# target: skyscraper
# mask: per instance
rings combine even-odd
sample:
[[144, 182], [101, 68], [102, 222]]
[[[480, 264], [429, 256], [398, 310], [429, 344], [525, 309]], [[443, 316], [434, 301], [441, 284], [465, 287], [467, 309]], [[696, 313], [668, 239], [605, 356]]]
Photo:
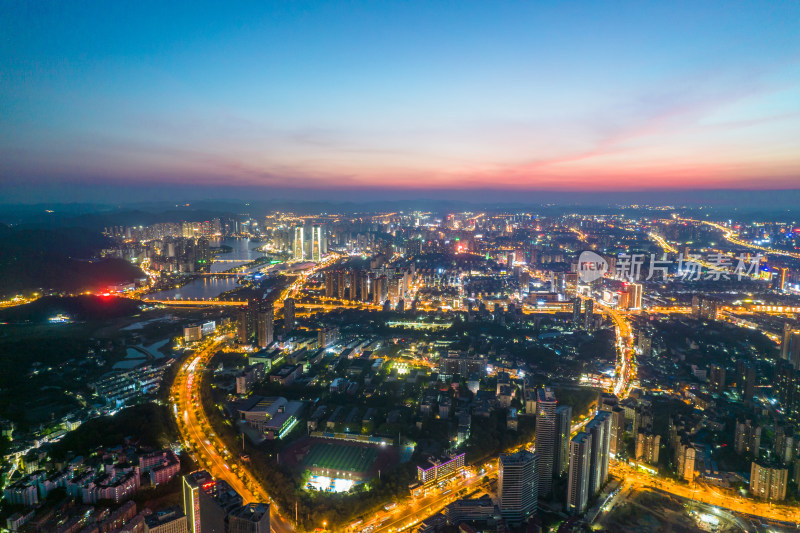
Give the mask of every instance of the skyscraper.
[[590, 494], [596, 494], [605, 483], [608, 475], [609, 447], [610, 439], [611, 417], [611, 413], [605, 412], [599, 412], [586, 426], [586, 432], [590, 434], [592, 438], [591, 449], [591, 458], [589, 484]]
[[564, 273], [560, 272], [556, 272], [552, 274], [551, 285], [551, 292], [563, 295], [565, 291], [565, 277]]
[[783, 326], [783, 332], [781, 344], [780, 355], [781, 359], [785, 360], [789, 360], [789, 351], [793, 329], [790, 323], [786, 322]]
[[640, 432], [637, 437], [635, 452], [636, 459], [646, 462], [652, 465], [656, 465], [658, 462], [660, 450], [660, 435], [647, 432]]
[[750, 419], [737, 419], [734, 434], [734, 449], [736, 453], [740, 455], [747, 454], [757, 459], [760, 453], [762, 427]]
[[237, 330], [236, 339], [239, 344], [246, 344], [249, 340], [249, 336], [250, 332], [249, 327], [249, 315], [247, 306], [241, 306], [237, 311], [236, 318], [237, 322], [236, 323]]
[[[251, 503], [244, 506], [242, 497], [225, 480], [215, 480], [206, 470], [199, 470], [183, 477], [183, 506], [185, 517], [181, 516], [184, 522], [167, 520], [169, 517], [166, 512], [164, 518], [156, 517], [149, 521], [159, 532], [170, 533], [185, 531], [192, 533], [269, 533], [269, 505], [264, 503]], [[172, 511], [171, 515], [180, 514]], [[185, 524], [185, 528], [180, 527]]]
[[257, 313], [257, 337], [258, 347], [265, 348], [273, 342], [274, 330], [274, 310], [272, 306], [262, 302], [259, 307]]
[[187, 518], [187, 528], [190, 533], [201, 533], [201, 501], [200, 499], [203, 485], [214, 482], [212, 477], [206, 470], [200, 470], [191, 473], [183, 477], [183, 505], [184, 513]]
[[623, 441], [625, 426], [625, 412], [623, 408], [619, 407], [614, 407], [611, 412], [611, 416], [609, 448], [609, 455], [613, 455], [616, 459], [621, 455], [624, 450], [624, 441]]
[[[750, 404], [754, 395], [756, 382], [757, 378], [755, 368], [744, 360], [737, 361], [738, 389], [740, 394], [745, 404]], [[798, 367], [793, 364], [796, 368]]]
[[590, 492], [590, 480], [592, 437], [589, 433], [580, 432], [569, 442], [569, 467], [567, 497], [567, 511], [571, 514], [582, 514], [586, 509]]
[[784, 326], [780, 353], [781, 359], [789, 361], [795, 369], [800, 369], [800, 331], [794, 327], [789, 323], [785, 323]]
[[200, 238], [197, 242], [197, 255], [198, 269], [202, 271], [208, 271], [210, 268], [211, 262], [210, 245], [209, 241], [205, 238]]
[[284, 331], [288, 333], [294, 329], [295, 323], [295, 300], [292, 298], [286, 298], [284, 302]]
[[346, 287], [345, 274], [344, 270], [338, 270], [336, 273], [337, 280], [336, 284], [336, 288], [337, 298], [343, 300], [345, 299], [345, 293]]
[[785, 267], [777, 267], [778, 275], [776, 278], [776, 288], [780, 291], [784, 291], [786, 286], [786, 282], [788, 269]]
[[610, 447], [610, 443], [612, 420], [612, 413], [606, 412], [600, 412], [595, 417], [603, 421], [604, 427], [604, 439], [602, 451], [602, 460], [600, 473], [601, 487], [608, 481], [609, 473]]
[[572, 407], [567, 405], [557, 406], [556, 413], [556, 439], [554, 467], [554, 475], [559, 476], [567, 472], [569, 465], [569, 452], [571, 428], [572, 411]]
[[557, 401], [554, 393], [550, 387], [537, 390], [537, 408], [535, 432], [535, 449], [539, 458], [539, 467], [538, 471], [539, 477], [538, 491], [540, 496], [545, 497], [551, 495], [553, 476], [555, 470], [554, 466], [556, 441], [556, 415]]
[[628, 307], [631, 309], [642, 309], [642, 304], [643, 288], [641, 284], [637, 283], [629, 283], [626, 287], [626, 291], [628, 294]]
[[614, 407], [619, 406], [619, 399], [615, 394], [611, 393], [601, 392], [598, 401], [598, 411], [612, 412]]
[[369, 277], [367, 272], [363, 271], [359, 271], [358, 283], [359, 285], [359, 299], [364, 302], [368, 301], [369, 289], [369, 283], [368, 285]]
[[788, 420], [795, 424], [800, 422], [800, 370], [796, 370], [788, 361], [779, 361], [776, 367], [775, 379], [778, 399]]
[[358, 273], [355, 269], [349, 272], [349, 300], [355, 301], [357, 300], [358, 280]]
[[224, 480], [212, 480], [201, 485], [199, 497], [200, 503], [201, 528], [200, 533], [226, 533], [226, 521], [228, 513], [243, 506], [243, 498]]
[[316, 262], [319, 262], [324, 254], [323, 235], [322, 228], [318, 225], [312, 225], [311, 244], [311, 259]]
[[572, 320], [574, 325], [578, 325], [580, 323], [581, 313], [581, 297], [575, 297], [573, 301], [573, 315]]
[[720, 394], [724, 392], [726, 385], [726, 369], [720, 365], [712, 364], [710, 367], [708, 379], [710, 392], [714, 392]]
[[718, 301], [712, 298], [710, 298], [704, 295], [694, 295], [692, 299], [692, 315], [697, 319], [716, 320], [718, 312]]
[[419, 256], [421, 253], [421, 247], [422, 241], [419, 239], [410, 239], [406, 244], [405, 255], [409, 257], [414, 256]]
[[501, 515], [509, 524], [514, 525], [524, 523], [536, 512], [538, 495], [537, 486], [537, 454], [524, 450], [513, 454], [500, 456], [499, 467], [498, 485]]
[[373, 297], [373, 304], [378, 305], [383, 305], [386, 295], [387, 286], [386, 285], [386, 276], [381, 276], [373, 279], [372, 287]]
[[751, 463], [750, 492], [753, 496], [760, 499], [778, 501], [785, 500], [788, 477], [788, 470], [785, 466], [778, 464], [773, 464], [763, 461], [755, 461]]
[[327, 270], [324, 272], [325, 294], [325, 298], [333, 298], [337, 294], [336, 289], [336, 271]]
[[304, 230], [304, 226], [295, 226], [293, 231], [294, 235], [293, 240], [293, 259], [296, 261], [303, 261], [305, 257], [305, 251]]
[[593, 300], [590, 298], [585, 301], [584, 322], [584, 328], [588, 330], [592, 328], [594, 320], [593, 311]]
[[566, 298], [575, 298], [577, 293], [578, 276], [578, 272], [569, 272], [564, 275], [565, 285], [565, 294]]

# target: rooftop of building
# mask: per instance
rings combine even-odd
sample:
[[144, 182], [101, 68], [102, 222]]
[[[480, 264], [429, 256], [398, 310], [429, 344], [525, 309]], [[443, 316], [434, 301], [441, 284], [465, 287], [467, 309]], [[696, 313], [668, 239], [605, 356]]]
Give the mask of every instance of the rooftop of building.
[[148, 528], [153, 528], [166, 523], [179, 519], [185, 515], [179, 506], [175, 506], [157, 511], [145, 517], [145, 523]]
[[538, 389], [537, 393], [537, 397], [538, 401], [543, 402], [555, 402], [556, 400], [555, 394], [550, 387], [546, 387], [542, 389]]
[[521, 450], [517, 452], [512, 454], [505, 454], [500, 456], [500, 464], [505, 465], [522, 464], [530, 461], [535, 457], [535, 453], [525, 450]]
[[268, 516], [270, 511], [269, 504], [263, 503], [250, 503], [233, 510], [229, 514], [229, 516], [234, 516], [240, 519], [248, 520], [252, 522], [260, 522], [266, 514]]

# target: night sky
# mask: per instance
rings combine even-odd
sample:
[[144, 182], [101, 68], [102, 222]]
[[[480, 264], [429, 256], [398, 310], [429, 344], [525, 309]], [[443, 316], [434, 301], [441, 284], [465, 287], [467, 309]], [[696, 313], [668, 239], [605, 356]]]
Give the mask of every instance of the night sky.
[[800, 2], [464, 2], [244, 2], [209, 4], [201, 2], [44, 2], [11, 0], [0, 3], [0, 201], [107, 200], [124, 191], [179, 191], [186, 187], [196, 194], [255, 194], [347, 192], [353, 199], [373, 197], [386, 190], [428, 191], [607, 191], [653, 189], [800, 189]]

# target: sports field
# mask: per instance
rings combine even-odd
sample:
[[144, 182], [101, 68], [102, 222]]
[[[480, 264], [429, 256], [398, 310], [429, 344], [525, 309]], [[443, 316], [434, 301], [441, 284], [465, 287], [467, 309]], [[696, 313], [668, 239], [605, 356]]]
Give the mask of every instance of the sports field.
[[399, 459], [395, 446], [383, 446], [358, 442], [326, 438], [304, 437], [294, 442], [280, 456], [290, 467], [299, 471], [304, 470], [313, 475], [363, 482], [377, 475], [378, 471], [388, 472], [397, 466]]
[[313, 445], [303, 460], [303, 465], [308, 468], [319, 468], [333, 471], [348, 472], [366, 472], [372, 465], [379, 454], [379, 450], [373, 446], [356, 446], [327, 441], [329, 442], [318, 442]]

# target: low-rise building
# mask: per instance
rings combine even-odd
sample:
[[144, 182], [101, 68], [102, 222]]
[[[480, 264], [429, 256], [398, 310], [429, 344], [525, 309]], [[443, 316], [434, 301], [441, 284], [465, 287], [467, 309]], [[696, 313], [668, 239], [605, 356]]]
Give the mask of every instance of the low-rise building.
[[417, 477], [423, 484], [429, 485], [450, 477], [459, 472], [465, 465], [465, 454], [463, 453], [454, 456], [428, 460], [426, 464], [417, 467], [418, 476]]
[[298, 401], [290, 401], [282, 397], [252, 397], [246, 402], [239, 405], [239, 418], [249, 426], [261, 432], [268, 439], [280, 439], [297, 423], [304, 404]]
[[489, 520], [499, 516], [499, 511], [489, 495], [485, 495], [477, 499], [460, 499], [448, 505], [445, 509], [445, 514], [448, 524], [453, 525], [457, 525], [463, 522], [480, 522]]
[[280, 384], [286, 386], [291, 385], [296, 379], [302, 375], [302, 365], [287, 365], [282, 367], [270, 375], [270, 382]]

